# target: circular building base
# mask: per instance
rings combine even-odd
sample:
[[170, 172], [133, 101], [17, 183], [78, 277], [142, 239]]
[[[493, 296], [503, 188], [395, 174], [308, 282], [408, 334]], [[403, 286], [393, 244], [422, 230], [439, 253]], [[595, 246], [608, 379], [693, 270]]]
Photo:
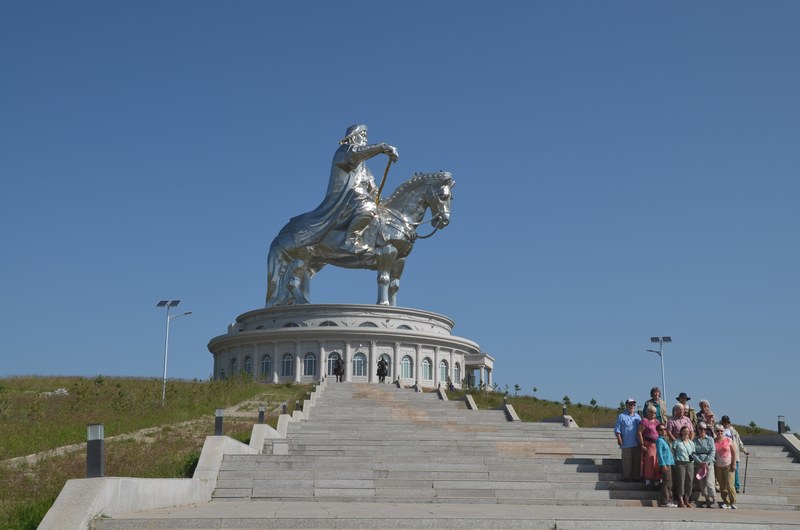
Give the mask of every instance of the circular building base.
[[356, 382], [378, 382], [377, 366], [382, 357], [388, 365], [387, 383], [399, 380], [403, 386], [418, 385], [431, 388], [452, 383], [456, 388], [476, 369], [487, 370], [487, 384], [491, 384], [492, 357], [482, 353], [475, 342], [452, 335], [453, 321], [445, 316], [423, 310], [373, 305], [310, 304], [266, 308], [247, 312], [239, 316], [225, 334], [212, 338], [207, 347], [214, 357], [214, 378], [223, 378], [243, 372], [267, 383], [314, 382], [332, 374], [333, 362], [341, 358], [346, 366], [344, 380]]

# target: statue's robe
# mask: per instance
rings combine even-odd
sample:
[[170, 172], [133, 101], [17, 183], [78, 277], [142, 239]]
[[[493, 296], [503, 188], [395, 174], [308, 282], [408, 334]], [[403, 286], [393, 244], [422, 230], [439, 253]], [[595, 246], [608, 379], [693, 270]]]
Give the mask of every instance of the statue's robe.
[[353, 212], [363, 199], [365, 189], [371, 189], [375, 187], [374, 177], [364, 162], [368, 159], [383, 151], [382, 144], [363, 146], [344, 144], [334, 154], [328, 186], [324, 199], [314, 210], [292, 218], [286, 226], [282, 229], [282, 233], [292, 233], [296, 246], [305, 246], [317, 244], [330, 230], [347, 226], [352, 218]]

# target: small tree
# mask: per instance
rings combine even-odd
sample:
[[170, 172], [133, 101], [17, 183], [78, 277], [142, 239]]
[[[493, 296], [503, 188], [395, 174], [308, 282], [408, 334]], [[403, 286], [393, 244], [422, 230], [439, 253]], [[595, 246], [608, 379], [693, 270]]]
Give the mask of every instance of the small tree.
[[568, 395], [565, 395], [562, 399], [563, 404], [568, 406], [571, 405], [571, 401]]
[[755, 422], [756, 421], [751, 421], [749, 424], [748, 433], [754, 435], [758, 434], [763, 431], [762, 430]]

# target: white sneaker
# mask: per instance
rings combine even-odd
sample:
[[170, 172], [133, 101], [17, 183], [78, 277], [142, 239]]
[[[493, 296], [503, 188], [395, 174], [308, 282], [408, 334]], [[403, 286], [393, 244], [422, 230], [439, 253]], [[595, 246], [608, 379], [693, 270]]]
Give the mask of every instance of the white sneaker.
[[727, 504], [724, 504], [720, 507], [723, 509], [730, 509], [731, 507], [731, 506]]
[[678, 506], [677, 504], [673, 503], [669, 503], [665, 506], [671, 508], [677, 508]]
[[731, 504], [733, 505], [730, 505], [730, 508], [735, 510], [736, 508], [737, 510], [737, 506], [735, 504]]

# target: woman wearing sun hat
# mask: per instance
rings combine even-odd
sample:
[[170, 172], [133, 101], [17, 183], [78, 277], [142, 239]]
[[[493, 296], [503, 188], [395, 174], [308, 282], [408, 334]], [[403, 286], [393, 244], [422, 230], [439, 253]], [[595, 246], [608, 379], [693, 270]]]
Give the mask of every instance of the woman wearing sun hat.
[[675, 399], [681, 404], [682, 404], [684, 408], [685, 416], [688, 417], [691, 422], [693, 427], [696, 425], [698, 420], [696, 412], [688, 403], [691, 399], [686, 392], [681, 392]]

